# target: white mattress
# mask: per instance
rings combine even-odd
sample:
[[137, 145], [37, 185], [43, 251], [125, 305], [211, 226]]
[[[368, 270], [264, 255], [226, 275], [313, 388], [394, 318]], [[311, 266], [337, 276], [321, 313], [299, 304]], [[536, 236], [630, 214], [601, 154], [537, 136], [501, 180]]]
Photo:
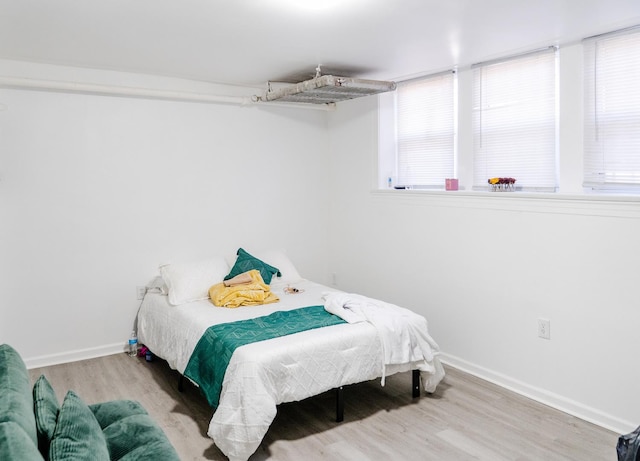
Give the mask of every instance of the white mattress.
[[[235, 351], [229, 364], [223, 382], [219, 405], [210, 422], [208, 433], [220, 450], [232, 460], [245, 460], [255, 452], [275, 417], [277, 404], [300, 400], [340, 386], [366, 381], [382, 376], [384, 367], [382, 344], [375, 327], [367, 322], [342, 324], [316, 329], [242, 346]], [[272, 283], [271, 290], [280, 298], [280, 302], [261, 306], [249, 306], [232, 309], [215, 307], [208, 299], [171, 307], [164, 295], [149, 293], [144, 299], [138, 317], [138, 333], [140, 341], [182, 374], [185, 370], [192, 352], [203, 333], [211, 325], [267, 315], [273, 312], [323, 304], [321, 293], [337, 290], [306, 280], [293, 285], [303, 292], [295, 294], [285, 294], [285, 284]], [[386, 375], [415, 368], [430, 374], [422, 380], [439, 381], [445, 374], [436, 356], [433, 363], [408, 363], [386, 367]]]

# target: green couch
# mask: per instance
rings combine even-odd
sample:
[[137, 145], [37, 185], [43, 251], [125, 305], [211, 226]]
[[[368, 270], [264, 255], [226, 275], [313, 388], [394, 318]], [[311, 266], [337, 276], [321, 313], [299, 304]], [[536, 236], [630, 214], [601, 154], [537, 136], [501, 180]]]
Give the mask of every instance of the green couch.
[[126, 461], [141, 460], [159, 461], [179, 460], [178, 455], [164, 433], [137, 401], [120, 400], [91, 405], [87, 405], [72, 391], [68, 391], [61, 405], [44, 375], [40, 376], [32, 388], [26, 367], [19, 354], [9, 345], [3, 343], [0, 347], [0, 460], [34, 461], [39, 460], [122, 460]]

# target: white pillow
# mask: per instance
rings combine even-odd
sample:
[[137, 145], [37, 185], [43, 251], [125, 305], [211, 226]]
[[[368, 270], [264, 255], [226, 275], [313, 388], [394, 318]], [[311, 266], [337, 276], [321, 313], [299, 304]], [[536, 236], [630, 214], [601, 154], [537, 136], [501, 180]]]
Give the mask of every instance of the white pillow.
[[211, 259], [187, 263], [169, 264], [160, 266], [159, 270], [168, 288], [168, 300], [173, 305], [177, 305], [198, 300], [209, 299], [209, 290], [212, 285], [222, 282], [224, 277], [229, 273], [230, 268], [223, 257]]
[[281, 277], [274, 276], [271, 282], [294, 283], [299, 282], [302, 278], [284, 251], [280, 250], [269, 250], [256, 253], [254, 256], [270, 265], [275, 267], [281, 271]]

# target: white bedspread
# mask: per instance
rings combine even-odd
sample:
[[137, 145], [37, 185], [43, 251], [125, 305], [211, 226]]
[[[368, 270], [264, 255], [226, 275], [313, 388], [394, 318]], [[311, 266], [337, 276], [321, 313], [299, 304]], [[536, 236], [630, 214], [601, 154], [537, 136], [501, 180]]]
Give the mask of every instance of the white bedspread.
[[[247, 460], [258, 448], [276, 414], [276, 404], [300, 400], [341, 386], [374, 379], [383, 375], [385, 351], [388, 347], [395, 356], [396, 345], [383, 345], [376, 327], [368, 322], [341, 324], [294, 334], [240, 347], [234, 353], [225, 374], [219, 404], [210, 422], [208, 433], [220, 450], [232, 460]], [[217, 308], [208, 301], [199, 301], [172, 307], [162, 295], [150, 294], [145, 297], [138, 316], [138, 333], [140, 341], [182, 374], [185, 370], [192, 352], [203, 333], [211, 325], [267, 315], [276, 311], [323, 304], [322, 294], [336, 291], [307, 280], [293, 285], [304, 292], [291, 295], [284, 293], [284, 285], [272, 284], [272, 289], [281, 299], [280, 303], [231, 309]], [[444, 373], [437, 356], [437, 344], [430, 359], [413, 361], [413, 352], [408, 356], [409, 362], [389, 363], [384, 370], [387, 375], [419, 368], [425, 389], [433, 389]]]

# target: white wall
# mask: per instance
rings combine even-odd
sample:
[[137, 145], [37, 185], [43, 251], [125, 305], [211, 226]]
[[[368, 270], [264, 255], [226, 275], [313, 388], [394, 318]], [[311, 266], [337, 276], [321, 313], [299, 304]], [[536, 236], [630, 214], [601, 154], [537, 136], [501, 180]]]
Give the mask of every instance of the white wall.
[[[250, 252], [271, 248], [285, 248], [303, 276], [326, 282], [328, 209], [326, 196], [328, 175], [326, 112], [270, 107], [249, 107], [50, 92], [1, 89], [0, 94], [0, 210], [0, 342], [12, 343], [31, 366], [122, 351], [137, 312], [136, 285], [144, 285], [157, 274], [158, 264], [232, 254], [240, 245]], [[99, 83], [195, 90], [188, 83], [140, 76], [4, 62], [0, 66], [5, 74], [74, 81], [79, 78]]]
[[[377, 173], [377, 105], [375, 97], [341, 103], [335, 113], [323, 112], [282, 108], [246, 107], [4, 89], [0, 93], [0, 341], [14, 344], [32, 366], [113, 352], [123, 347], [138, 307], [134, 289], [155, 275], [159, 263], [188, 260], [245, 249], [285, 248], [304, 276], [329, 284], [333, 272], [339, 287], [406, 306], [426, 315], [447, 362], [621, 432], [635, 427], [640, 419], [640, 406], [632, 404], [640, 374], [632, 359], [640, 347], [637, 272], [640, 207], [637, 201], [608, 201], [565, 195], [551, 199], [517, 195], [373, 190]], [[218, 92], [225, 89], [192, 82], [0, 61], [1, 73], [173, 89]], [[561, 177], [574, 178], [582, 147], [579, 116], [580, 92], [565, 79], [566, 109], [561, 114]], [[535, 322], [540, 316], [551, 320], [551, 341], [537, 339]], [[461, 151], [470, 147], [470, 124], [461, 120]], [[580, 70], [572, 66], [561, 71], [575, 78]]]
[[[640, 419], [640, 407], [636, 394], [640, 373], [634, 358], [640, 348], [638, 262], [640, 254], [640, 200], [620, 200], [564, 194], [553, 197], [465, 192], [373, 191], [377, 180], [377, 102], [374, 97], [344, 103], [329, 119], [333, 163], [331, 249], [331, 267], [340, 288], [376, 297], [413, 309], [425, 315], [446, 362], [622, 433], [636, 427]], [[580, 117], [579, 91], [565, 91], [560, 143], [565, 184], [579, 175], [582, 130], [574, 118]], [[537, 318], [551, 320], [551, 341], [537, 338]], [[470, 148], [470, 124], [460, 123], [461, 149]], [[563, 75], [579, 75], [580, 69], [562, 69]], [[579, 64], [575, 51], [566, 63]], [[471, 81], [463, 70], [460, 82]], [[470, 155], [468, 149], [459, 155]]]

